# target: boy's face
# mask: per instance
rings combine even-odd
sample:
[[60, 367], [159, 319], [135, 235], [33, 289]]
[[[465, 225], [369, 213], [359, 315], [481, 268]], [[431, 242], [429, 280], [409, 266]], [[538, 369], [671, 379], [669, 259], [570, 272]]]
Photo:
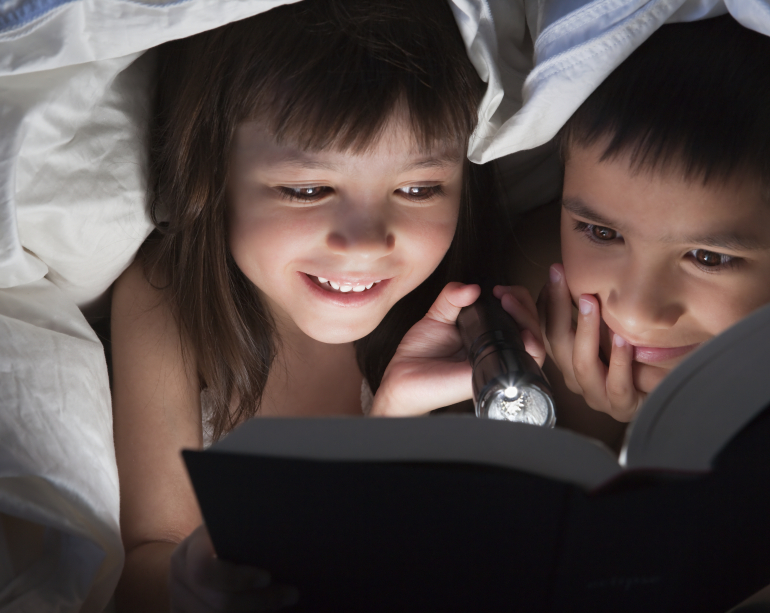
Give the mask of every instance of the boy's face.
[[631, 171], [627, 158], [599, 162], [604, 143], [587, 148], [573, 147], [566, 161], [561, 228], [562, 253], [566, 279], [575, 304], [583, 293], [597, 296], [602, 316], [601, 348], [608, 357], [615, 333], [634, 346], [633, 380], [638, 391], [649, 392], [694, 349], [770, 300], [770, 204], [763, 199], [758, 181], [736, 178], [724, 184], [717, 182], [705, 186], [699, 181], [685, 181], [675, 168], [669, 173]]

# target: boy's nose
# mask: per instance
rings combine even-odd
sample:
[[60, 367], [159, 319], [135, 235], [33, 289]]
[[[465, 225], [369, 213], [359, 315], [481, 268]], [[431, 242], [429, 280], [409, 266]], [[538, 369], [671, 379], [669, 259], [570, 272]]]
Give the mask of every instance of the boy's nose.
[[684, 312], [684, 307], [680, 298], [676, 280], [663, 269], [648, 268], [644, 270], [634, 269], [621, 271], [605, 302], [605, 308], [610, 316], [628, 333], [640, 336], [649, 331], [667, 329], [673, 327]]
[[335, 254], [358, 257], [364, 259], [376, 259], [387, 255], [395, 249], [395, 236], [389, 228], [386, 219], [375, 210], [358, 210], [354, 207], [347, 207], [336, 216], [334, 224], [327, 234], [326, 242], [329, 249]]

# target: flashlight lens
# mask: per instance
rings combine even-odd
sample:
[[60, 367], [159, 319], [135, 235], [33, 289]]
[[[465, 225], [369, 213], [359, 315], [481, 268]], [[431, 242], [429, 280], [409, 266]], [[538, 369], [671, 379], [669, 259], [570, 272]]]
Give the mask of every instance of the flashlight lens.
[[552, 426], [554, 419], [553, 404], [548, 396], [535, 387], [528, 387], [524, 389], [516, 389], [517, 393], [510, 397], [508, 391], [512, 388], [500, 389], [493, 389], [483, 400], [481, 404], [484, 408], [488, 418], [493, 419], [519, 422], [537, 425]]

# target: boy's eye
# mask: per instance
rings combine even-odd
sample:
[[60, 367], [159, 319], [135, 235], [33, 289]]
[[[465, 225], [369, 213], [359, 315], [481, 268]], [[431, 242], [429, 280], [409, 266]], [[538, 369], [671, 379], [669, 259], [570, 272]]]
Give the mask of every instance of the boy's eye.
[[721, 267], [732, 266], [737, 262], [737, 258], [730, 256], [702, 249], [697, 249], [689, 252], [697, 264], [702, 268], [709, 269], [713, 269]]
[[280, 187], [279, 190], [282, 196], [290, 200], [305, 202], [312, 202], [320, 199], [329, 194], [333, 190], [329, 187], [323, 186], [313, 186], [309, 187], [294, 188], [288, 187]]
[[616, 231], [606, 227], [593, 225], [591, 223], [591, 233], [594, 238], [601, 241], [609, 241], [614, 239], [618, 237], [618, 233]]
[[416, 201], [427, 200], [435, 196], [443, 194], [443, 191], [439, 185], [432, 186], [409, 186], [397, 189], [397, 191], [403, 194], [408, 198]]
[[600, 226], [580, 221], [575, 221], [575, 230], [585, 235], [590, 240], [596, 243], [606, 243], [617, 240], [622, 238], [619, 232], [608, 227]]

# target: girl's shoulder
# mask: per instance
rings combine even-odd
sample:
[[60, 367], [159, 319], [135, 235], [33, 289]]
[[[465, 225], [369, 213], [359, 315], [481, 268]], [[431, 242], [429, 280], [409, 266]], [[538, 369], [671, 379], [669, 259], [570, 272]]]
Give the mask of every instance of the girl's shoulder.
[[[112, 308], [114, 317], [117, 309], [117, 315], [127, 315], [140, 316], [151, 311], [166, 311], [170, 314], [171, 310], [163, 289], [165, 284], [158, 274], [153, 275], [153, 280], [149, 279], [144, 262], [139, 254], [134, 261], [120, 276], [114, 283], [112, 293]], [[156, 316], [161, 314], [156, 312]]]
[[[186, 401], [188, 396], [199, 393], [194, 357], [184, 350], [178, 323], [164, 286], [146, 275], [144, 262], [138, 257], [122, 274], [113, 286], [111, 320], [113, 371], [114, 381], [117, 386], [115, 392], [128, 381], [141, 385], [157, 379], [158, 373], [163, 372], [174, 381], [172, 388], [177, 388]], [[129, 396], [143, 393], [138, 390], [129, 390]]]

